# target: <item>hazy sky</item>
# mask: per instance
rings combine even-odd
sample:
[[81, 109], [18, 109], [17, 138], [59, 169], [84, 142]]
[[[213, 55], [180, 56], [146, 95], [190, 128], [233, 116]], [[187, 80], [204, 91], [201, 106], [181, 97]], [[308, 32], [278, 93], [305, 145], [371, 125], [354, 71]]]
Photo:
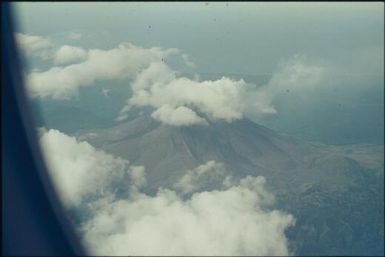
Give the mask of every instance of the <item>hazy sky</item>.
[[[229, 94], [224, 99], [215, 93], [205, 99], [211, 104], [215, 95], [225, 100], [220, 106], [214, 104], [211, 112], [216, 113], [233, 106], [231, 118], [237, 117], [239, 104], [258, 102], [260, 111], [276, 114], [261, 117], [248, 117], [271, 128], [310, 139], [332, 142], [383, 142], [384, 44], [384, 4], [379, 2], [363, 3], [348, 2], [342, 3], [259, 3], [255, 2], [231, 3], [222, 2], [208, 3], [203, 2], [191, 3], [182, 2], [90, 3], [47, 3], [14, 3], [21, 33], [29, 34], [24, 38], [30, 50], [51, 47], [50, 53], [41, 56], [31, 67], [44, 70], [78, 61], [87, 60], [87, 49], [100, 49], [106, 52], [92, 61], [75, 66], [75, 70], [64, 68], [62, 74], [73, 84], [67, 88], [63, 84], [51, 81], [58, 78], [54, 71], [41, 74], [47, 83], [34, 83], [45, 93], [60, 96], [76, 92], [79, 86], [107, 78], [98, 69], [99, 64], [119, 76], [128, 72], [119, 73], [123, 65], [146, 66], [147, 62], [141, 54], [151, 58], [160, 55], [174, 55], [157, 50], [148, 56], [145, 51], [124, 50], [121, 54], [127, 54], [122, 61], [109, 59], [108, 66], [103, 56], [123, 42], [130, 42], [139, 47], [147, 49], [158, 47], [165, 49], [179, 49], [183, 55], [188, 54], [187, 63], [194, 63], [192, 71], [198, 74], [217, 73], [217, 78], [231, 74], [240, 74], [246, 81], [266, 88], [256, 99], [253, 94], [240, 95], [236, 98]], [[256, 75], [269, 74], [271, 82], [249, 81], [246, 75]], [[191, 112], [182, 108], [175, 112], [172, 120], [183, 124], [187, 121], [179, 118]], [[169, 108], [163, 107], [155, 116], [165, 121], [164, 113], [171, 113]], [[177, 103], [181, 97], [179, 91], [171, 96]], [[138, 70], [130, 70], [132, 79], [136, 77]], [[183, 70], [183, 65], [174, 65], [172, 69]], [[164, 99], [165, 92], [161, 92], [158, 99]], [[234, 105], [229, 104], [231, 99], [236, 99]], [[51, 51], [57, 51], [53, 60]], [[195, 122], [202, 121], [194, 116]]]
[[90, 47], [112, 47], [123, 41], [129, 41], [145, 47], [157, 46], [179, 48], [188, 53], [196, 64], [198, 71], [209, 72], [259, 74], [272, 73], [281, 59], [288, 58], [296, 54], [302, 54], [319, 61], [330, 60], [334, 62], [351, 63], [354, 54], [354, 62], [361, 62], [366, 70], [369, 64], [372, 73], [382, 73], [383, 63], [384, 27], [384, 4], [379, 2], [365, 3], [230, 3], [222, 2], [208, 3], [200, 2], [194, 3], [176, 2], [156, 3], [88, 3], [15, 3], [21, 18], [21, 31], [33, 34], [60, 37], [60, 33], [76, 31], [88, 34], [80, 42]]

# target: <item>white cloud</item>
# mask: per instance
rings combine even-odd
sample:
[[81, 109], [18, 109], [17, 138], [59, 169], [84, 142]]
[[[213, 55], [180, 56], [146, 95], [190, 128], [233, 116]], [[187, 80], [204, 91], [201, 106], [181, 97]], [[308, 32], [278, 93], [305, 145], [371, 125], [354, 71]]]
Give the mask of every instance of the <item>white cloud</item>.
[[131, 178], [133, 185], [134, 185], [140, 188], [141, 187], [145, 185], [147, 181], [146, 182], [145, 172], [145, 168], [142, 166], [131, 166], [130, 178]]
[[191, 124], [203, 123], [204, 117], [199, 116], [194, 109], [206, 115], [208, 119], [222, 119], [230, 122], [236, 119], [242, 118], [244, 108], [242, 99], [245, 95], [246, 84], [243, 80], [235, 81], [224, 77], [221, 79], [213, 81], [204, 81], [200, 82], [184, 77], [177, 77], [175, 73], [165, 64], [161, 62], [153, 62], [149, 67], [139, 74], [132, 84], [133, 91], [133, 95], [128, 101], [128, 106], [150, 106], [156, 109], [153, 115], [157, 119], [173, 125], [186, 125], [186, 122], [180, 122], [180, 119], [175, 119], [175, 110], [182, 112], [192, 120]]
[[[104, 197], [111, 193], [111, 187], [118, 182], [128, 187], [131, 183], [128, 176], [130, 171], [129, 162], [105, 153], [94, 148], [86, 142], [78, 142], [75, 137], [71, 137], [59, 131], [51, 129], [47, 131], [41, 130], [40, 143], [49, 168], [50, 173], [59, 193], [63, 200], [66, 206], [73, 207], [79, 206], [86, 200], [91, 197]], [[133, 172], [137, 175], [137, 170]], [[134, 170], [138, 169], [134, 166]]]
[[77, 32], [71, 32], [68, 34], [68, 38], [74, 40], [76, 40], [82, 38], [83, 36], [81, 33]]
[[242, 80], [234, 80], [224, 77], [220, 79], [201, 81], [184, 77], [180, 77], [163, 62], [154, 62], [146, 69], [141, 72], [132, 83], [133, 95], [128, 99], [127, 104], [120, 113], [118, 120], [123, 120], [126, 115], [124, 108], [128, 110], [128, 106], [149, 106], [155, 108], [152, 117], [164, 123], [177, 126], [183, 126], [195, 124], [208, 124], [203, 121], [214, 120], [223, 120], [229, 122], [242, 118], [246, 115], [256, 115], [273, 114], [277, 112], [273, 103], [276, 96], [288, 90], [295, 90], [299, 91], [319, 85], [323, 75], [323, 67], [309, 64], [304, 56], [296, 56], [282, 64], [278, 70], [267, 84], [257, 87]]
[[184, 54], [181, 55], [184, 62], [187, 66], [191, 68], [195, 68], [196, 66], [194, 62], [192, 62], [189, 56], [190, 55]]
[[48, 38], [39, 36], [26, 34], [22, 33], [15, 33], [15, 35], [16, 41], [18, 45], [25, 53], [29, 55], [36, 52], [49, 48], [53, 47], [53, 42]]
[[280, 69], [274, 73], [272, 78], [266, 86], [275, 90], [282, 90], [290, 89], [292, 90], [310, 88], [319, 85], [322, 79], [324, 69], [322, 66], [310, 64], [305, 56], [301, 55], [296, 55], [280, 65]]
[[88, 50], [88, 58], [83, 62], [62, 67], [54, 67], [46, 71], [40, 72], [32, 72], [28, 75], [27, 84], [31, 97], [50, 97], [58, 99], [67, 99], [76, 94], [79, 87], [92, 85], [95, 81], [108, 79], [131, 78], [135, 77], [140, 71], [148, 66], [151, 62], [158, 61], [172, 54], [178, 53], [178, 49], [163, 49], [155, 47], [147, 49], [139, 47], [129, 43], [119, 44], [117, 48], [107, 50], [93, 49]]
[[265, 199], [257, 192], [256, 187], [262, 192], [264, 180], [258, 177], [249, 179], [254, 183], [254, 187], [247, 187], [241, 184], [232, 186], [226, 190], [218, 191], [209, 191], [195, 193], [192, 197], [186, 200], [181, 199], [175, 192], [167, 189], [162, 189], [153, 197], [143, 194], [136, 195], [130, 200], [122, 200], [107, 204], [96, 212], [94, 217], [86, 223], [83, 229], [85, 242], [91, 254], [104, 255], [155, 255], [159, 256], [166, 255], [222, 255], [256, 255], [260, 256], [289, 255], [288, 243], [284, 233], [285, 229], [295, 223], [292, 216], [275, 210], [269, 211], [264, 210]]
[[[187, 183], [194, 188], [188, 190], [192, 195], [187, 198], [173, 190], [160, 188], [154, 197], [141, 192], [141, 188], [146, 184], [144, 166], [129, 166], [128, 161], [117, 158], [94, 148], [86, 142], [81, 142], [56, 130], [48, 130], [40, 129], [40, 141], [54, 182], [67, 208], [83, 213], [85, 207], [90, 213], [82, 224], [77, 224], [85, 245], [92, 255], [266, 255], [289, 255], [287, 241], [284, 232], [287, 227], [294, 225], [294, 218], [290, 215], [267, 207], [274, 203], [274, 196], [264, 189], [265, 179], [261, 177], [246, 177], [237, 182], [229, 180], [228, 172], [224, 169], [223, 165], [212, 160], [187, 172], [181, 180], [186, 187]], [[210, 188], [203, 184], [209, 177], [209, 183], [217, 185]], [[116, 193], [119, 188], [126, 190], [126, 194]], [[200, 187], [195, 187], [196, 182]]]
[[[80, 62], [63, 67], [54, 67], [45, 71], [32, 71], [26, 78], [29, 93], [33, 97], [51, 97], [57, 99], [68, 99], [77, 94], [79, 87], [92, 85], [96, 80], [117, 79], [133, 79], [131, 86], [134, 94], [127, 100], [127, 104], [122, 109], [115, 121], [122, 121], [128, 117], [127, 113], [131, 106], [148, 107], [155, 108], [152, 114], [153, 118], [163, 123], [176, 126], [207, 125], [209, 121], [223, 120], [229, 122], [248, 116], [254, 116], [277, 113], [273, 100], [283, 92], [291, 90], [300, 91], [319, 85], [323, 77], [324, 67], [309, 64], [304, 56], [297, 55], [283, 63], [268, 83], [259, 87], [247, 83], [243, 80], [234, 80], [224, 77], [220, 79], [201, 81], [197, 78], [192, 79], [178, 75], [162, 60], [169, 55], [180, 54], [186, 65], [193, 66], [188, 55], [176, 49], [142, 48], [129, 43], [123, 43], [116, 48], [107, 50], [95, 49], [85, 50], [81, 48], [64, 45], [56, 52], [54, 60], [56, 64], [64, 64]], [[108, 96], [108, 89], [102, 91], [103, 95]]]
[[57, 64], [69, 64], [76, 63], [82, 61], [84, 61], [87, 57], [87, 53], [83, 48], [72, 46], [66, 45], [62, 45], [56, 52], [54, 58], [54, 62]]
[[124, 112], [122, 113], [121, 113], [117, 116], [119, 117], [116, 117], [115, 121], [119, 122], [122, 121], [126, 120], [128, 118], [128, 114]]
[[110, 96], [109, 95], [110, 89], [104, 88], [103, 90], [102, 88], [101, 94], [106, 97]]
[[225, 181], [230, 183], [231, 176], [221, 163], [218, 163], [212, 160], [195, 168], [196, 169], [188, 170], [179, 180], [174, 186], [175, 189], [183, 194], [191, 193], [214, 187], [221, 188], [221, 186], [228, 186], [228, 183], [223, 184]]
[[287, 60], [281, 62], [276, 72], [274, 72], [269, 82], [259, 87], [255, 90], [248, 91], [248, 98], [245, 99], [245, 106], [246, 104], [245, 113], [248, 115], [256, 116], [268, 114], [273, 114], [278, 113], [273, 101], [280, 95], [289, 92], [297, 94], [307, 93], [311, 90], [322, 84], [324, 77], [324, 67], [320, 65], [316, 65], [309, 62], [305, 56], [297, 55]]
[[186, 126], [196, 124], [207, 124], [206, 120], [202, 118], [201, 118], [192, 110], [184, 106], [175, 107], [171, 107], [171, 106], [167, 104], [162, 106], [155, 111], [153, 112], [151, 116], [155, 119], [163, 123], [171, 125], [182, 126]]

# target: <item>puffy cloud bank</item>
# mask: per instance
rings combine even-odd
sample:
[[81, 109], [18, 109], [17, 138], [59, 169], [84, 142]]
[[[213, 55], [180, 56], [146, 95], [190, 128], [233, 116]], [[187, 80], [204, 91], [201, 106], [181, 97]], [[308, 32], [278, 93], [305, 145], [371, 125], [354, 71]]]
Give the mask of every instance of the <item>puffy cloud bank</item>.
[[143, 167], [138, 166], [130, 166], [128, 161], [105, 153], [96, 149], [85, 141], [82, 142], [59, 131], [51, 129], [47, 131], [41, 131], [40, 144], [42, 148], [54, 182], [66, 206], [71, 207], [78, 207], [92, 199], [103, 197], [111, 195], [110, 191], [118, 188], [133, 185], [142, 185], [145, 181]]
[[[258, 86], [247, 83], [242, 79], [236, 80], [225, 77], [214, 80], [205, 80], [193, 79], [178, 75], [178, 72], [170, 68], [165, 62], [166, 58], [172, 55], [178, 55], [186, 66], [193, 68], [194, 64], [186, 53], [174, 48], [163, 49], [158, 47], [144, 48], [128, 43], [122, 43], [118, 47], [110, 49], [85, 49], [75, 46], [63, 45], [52, 54], [53, 62], [58, 65], [44, 71], [31, 71], [26, 78], [29, 94], [33, 97], [49, 97], [57, 99], [68, 99], [77, 94], [80, 87], [93, 85], [97, 80], [128, 79], [133, 93], [121, 110], [116, 120], [121, 121], [128, 117], [127, 113], [132, 106], [153, 108], [152, 117], [160, 122], [170, 125], [177, 126], [206, 125], [211, 121], [221, 120], [231, 122], [249, 115], [254, 116], [277, 113], [274, 103], [276, 96], [287, 90], [303, 90], [319, 84], [323, 76], [323, 67], [309, 64], [304, 56], [296, 56], [281, 65], [267, 84]], [[23, 47], [32, 51], [52, 47], [52, 42], [47, 38], [22, 34], [18, 33], [17, 37]]]
[[23, 51], [27, 54], [31, 54], [35, 52], [40, 51], [44, 49], [50, 48], [54, 45], [53, 44], [52, 40], [46, 37], [21, 33], [15, 33], [15, 36], [16, 42], [21, 50]]
[[134, 78], [137, 74], [151, 63], [155, 61], [159, 61], [170, 55], [177, 53], [178, 49], [163, 49], [155, 47], [147, 49], [136, 46], [130, 43], [124, 43], [115, 48], [106, 50], [98, 49], [89, 49], [86, 55], [82, 48], [77, 48], [66, 46], [61, 47], [56, 54], [56, 60], [60, 62], [67, 62], [81, 59], [85, 59], [82, 62], [61, 67], [53, 67], [48, 70], [40, 72], [31, 72], [27, 78], [27, 87], [32, 97], [50, 97], [58, 99], [67, 99], [77, 94], [79, 87], [92, 85], [95, 81], [100, 80], [127, 78]]
[[110, 255], [195, 255], [260, 255], [264, 256], [281, 255], [288, 255], [287, 240], [283, 231], [294, 222], [292, 216], [276, 211], [266, 211], [260, 205], [260, 199], [256, 189], [263, 186], [263, 180], [259, 178], [251, 178], [253, 185], [258, 188], [247, 187], [246, 182], [231, 187], [226, 190], [194, 193], [192, 197], [187, 200], [183, 200], [173, 191], [165, 189], [160, 190], [156, 196], [152, 197], [142, 194], [136, 196], [129, 200], [120, 200], [106, 205], [98, 211], [92, 219], [87, 222], [83, 229], [88, 248], [97, 254]]
[[213, 187], [218, 187], [218, 185], [222, 184], [222, 186], [230, 186], [232, 177], [228, 175], [228, 173], [222, 164], [214, 161], [210, 161], [195, 168], [196, 169], [188, 170], [179, 180], [174, 186], [174, 188], [183, 194], [187, 194], [197, 192], [204, 189], [208, 189]]
[[205, 118], [198, 115], [199, 112], [205, 115], [210, 119], [223, 119], [229, 122], [242, 117], [244, 107], [242, 99], [245, 95], [246, 87], [246, 83], [242, 80], [236, 81], [223, 77], [222, 79], [213, 81], [197, 81], [184, 77], [177, 77], [175, 72], [162, 62], [154, 62], [146, 69], [141, 72], [132, 83], [133, 95], [128, 101], [128, 106], [150, 106], [157, 109], [152, 116], [156, 119], [165, 123], [173, 125], [205, 124]]
[[83, 49], [79, 47], [65, 45], [63, 46], [62, 46], [57, 50], [55, 54], [54, 61], [57, 64], [69, 64], [78, 62], [83, 61], [87, 58], [87, 52]]
[[198, 116], [194, 111], [189, 108], [184, 106], [174, 107], [168, 104], [165, 104], [152, 113], [152, 117], [157, 120], [162, 122], [162, 123], [175, 125], [178, 126], [198, 124], [207, 124], [206, 120]]
[[[211, 161], [186, 172], [170, 189], [160, 188], [154, 196], [143, 193], [142, 189], [146, 182], [143, 166], [129, 166], [128, 161], [120, 159], [96, 149], [85, 142], [81, 142], [56, 130], [41, 131], [40, 140], [54, 181], [67, 208], [80, 212], [87, 208], [90, 213], [86, 220], [77, 225], [85, 244], [92, 255], [262, 255], [266, 256], [291, 254], [288, 250], [288, 243], [284, 233], [285, 229], [294, 224], [294, 219], [291, 215], [269, 208], [274, 201], [273, 195], [264, 188], [265, 181], [263, 177], [246, 177], [238, 180], [232, 179], [230, 174], [222, 164]], [[188, 197], [183, 193], [189, 193]]]
[[323, 71], [322, 67], [308, 64], [305, 57], [295, 56], [279, 68], [268, 83], [259, 87], [247, 83], [243, 80], [235, 80], [224, 77], [220, 79], [200, 81], [184, 77], [180, 77], [163, 62], [154, 62], [147, 68], [140, 73], [132, 83], [133, 95], [128, 99], [127, 104], [122, 110], [117, 120], [123, 120], [126, 112], [130, 106], [149, 106], [155, 109], [152, 115], [154, 119], [166, 124], [178, 126], [186, 126], [195, 124], [203, 125], [212, 120], [222, 120], [229, 122], [240, 119], [249, 114], [257, 115], [272, 114], [277, 112], [273, 102], [277, 95], [288, 90], [302, 90], [316, 85], [320, 83]]

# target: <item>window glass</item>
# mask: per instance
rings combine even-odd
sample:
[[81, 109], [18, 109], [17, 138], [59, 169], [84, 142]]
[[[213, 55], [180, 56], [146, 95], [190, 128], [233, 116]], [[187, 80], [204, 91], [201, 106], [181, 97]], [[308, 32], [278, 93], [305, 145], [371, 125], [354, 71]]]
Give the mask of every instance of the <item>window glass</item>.
[[18, 25], [15, 35], [24, 64], [23, 75], [42, 150], [56, 189], [71, 221], [90, 255], [255, 255], [260, 256], [283, 255], [384, 255], [384, 3], [351, 3], [163, 2], [141, 2], [13, 3]]

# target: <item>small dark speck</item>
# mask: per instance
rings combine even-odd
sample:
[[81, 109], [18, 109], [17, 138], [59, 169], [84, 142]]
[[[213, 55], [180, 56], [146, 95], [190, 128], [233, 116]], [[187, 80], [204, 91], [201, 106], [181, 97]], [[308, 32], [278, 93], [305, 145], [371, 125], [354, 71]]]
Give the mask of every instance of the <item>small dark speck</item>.
[[164, 62], [164, 59], [162, 57], [161, 61]]
[[149, 25], [148, 28], [151, 29], [151, 25]]
[[214, 21], [216, 21], [216, 18], [214, 18]]
[[339, 107], [343, 106], [339, 103], [338, 106]]
[[207, 3], [206, 1], [205, 5], [209, 5], [208, 1]]
[[288, 89], [286, 89], [286, 92], [289, 93], [291, 91]]

